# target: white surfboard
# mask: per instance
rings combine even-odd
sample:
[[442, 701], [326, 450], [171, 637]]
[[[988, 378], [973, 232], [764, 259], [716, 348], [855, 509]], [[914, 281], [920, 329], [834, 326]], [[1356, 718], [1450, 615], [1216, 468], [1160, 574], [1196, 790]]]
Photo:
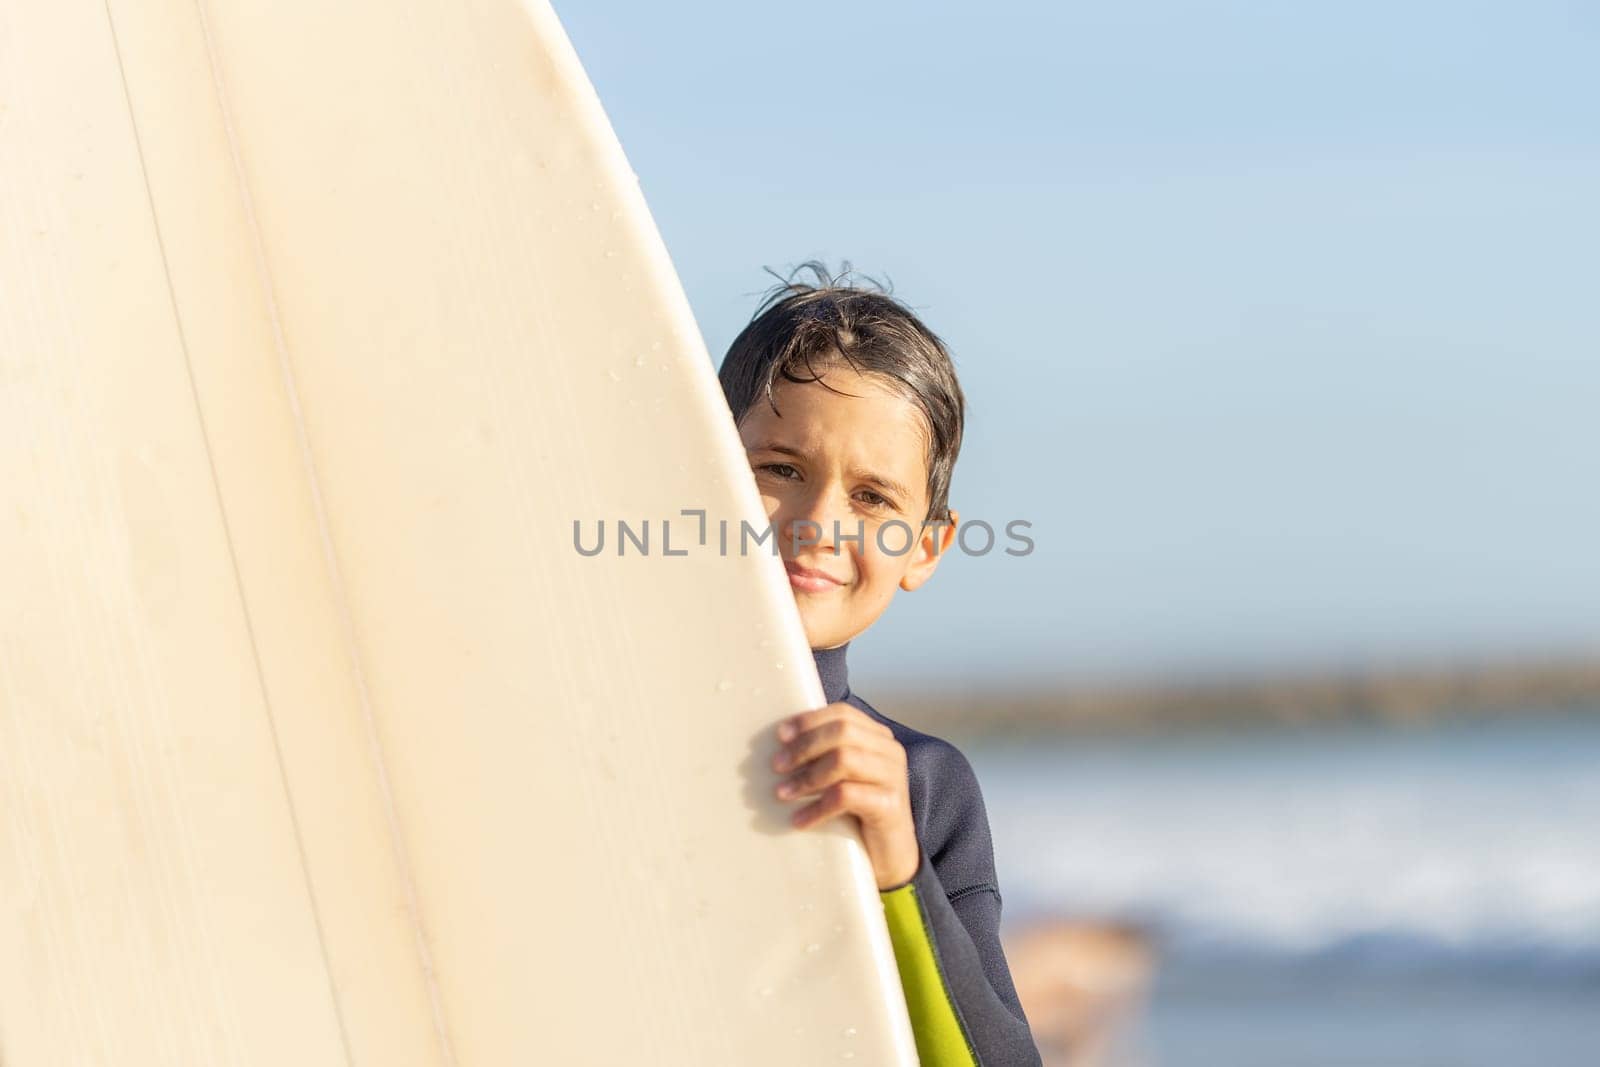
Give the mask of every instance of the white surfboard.
[[[913, 1063], [915, 1057], [877, 893], [852, 830], [788, 831], [765, 765], [778, 717], [823, 700], [780, 565], [763, 552], [720, 554], [683, 509], [761, 524], [760, 504], [691, 314], [629, 168], [568, 43], [543, 0], [339, 0], [4, 0], [0, 5], [0, 1063], [357, 1065]], [[651, 553], [615, 554], [617, 521], [651, 525]], [[607, 550], [590, 558], [574, 550], [575, 519], [589, 543], [604, 520]]]

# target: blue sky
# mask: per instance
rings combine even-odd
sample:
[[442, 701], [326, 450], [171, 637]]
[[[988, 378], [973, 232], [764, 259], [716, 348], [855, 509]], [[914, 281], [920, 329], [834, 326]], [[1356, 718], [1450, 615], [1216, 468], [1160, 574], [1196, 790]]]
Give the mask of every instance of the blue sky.
[[1031, 520], [1037, 549], [1030, 557], [950, 558], [926, 590], [900, 596], [851, 656], [866, 679], [1007, 677], [1033, 679], [1376, 663], [1567, 650], [1600, 644], [1600, 60], [1600, 8], [1577, 3], [991, 3], [556, 3], [634, 166], [716, 359], [777, 270], [816, 256], [883, 277], [951, 344], [969, 401], [969, 434], [951, 497], [967, 518]]

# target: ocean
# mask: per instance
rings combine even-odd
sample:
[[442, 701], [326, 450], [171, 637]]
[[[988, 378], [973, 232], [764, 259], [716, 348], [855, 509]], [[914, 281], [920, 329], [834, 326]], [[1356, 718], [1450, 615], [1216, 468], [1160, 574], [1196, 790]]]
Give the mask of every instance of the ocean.
[[966, 747], [983, 787], [994, 832], [1008, 928], [1051, 915], [1134, 922], [1154, 936], [1161, 959], [1147, 1009], [1116, 1062], [1167, 1067], [1322, 1065], [1600, 1066], [1600, 715], [1529, 714], [1457, 718], [1404, 727], [1357, 724], [1138, 737], [1046, 740]]

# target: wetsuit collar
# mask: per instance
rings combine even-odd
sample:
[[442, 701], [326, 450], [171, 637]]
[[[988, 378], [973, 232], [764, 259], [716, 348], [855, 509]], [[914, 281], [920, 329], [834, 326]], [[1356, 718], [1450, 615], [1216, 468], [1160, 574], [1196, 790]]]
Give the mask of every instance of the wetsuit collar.
[[835, 703], [844, 700], [849, 692], [846, 656], [849, 642], [836, 647], [824, 649], [813, 649], [814, 659], [827, 703]]

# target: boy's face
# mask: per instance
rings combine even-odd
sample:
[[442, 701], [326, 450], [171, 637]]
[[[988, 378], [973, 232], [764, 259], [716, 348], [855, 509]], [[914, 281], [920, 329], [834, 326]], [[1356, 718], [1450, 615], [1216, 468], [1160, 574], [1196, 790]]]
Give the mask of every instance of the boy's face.
[[923, 526], [928, 508], [927, 430], [921, 411], [874, 376], [863, 376], [845, 364], [831, 364], [824, 373], [827, 383], [779, 381], [773, 388], [780, 415], [762, 398], [746, 414], [739, 428], [812, 649], [841, 645], [869, 627], [887, 607], [897, 587], [912, 590], [926, 581], [954, 539], [954, 526]]

